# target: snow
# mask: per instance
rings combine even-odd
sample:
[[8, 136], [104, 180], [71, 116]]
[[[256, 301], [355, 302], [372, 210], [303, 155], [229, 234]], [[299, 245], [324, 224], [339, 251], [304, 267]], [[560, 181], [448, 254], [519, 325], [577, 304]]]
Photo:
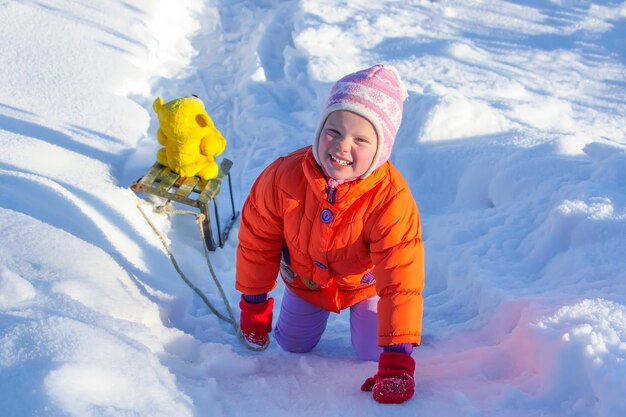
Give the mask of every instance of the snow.
[[22, 304], [24, 304], [35, 297], [35, 290], [31, 283], [8, 269], [4, 268], [0, 272], [0, 287], [1, 291], [0, 296], [0, 308], [3, 310], [7, 310], [17, 308]]
[[[5, 416], [376, 416], [626, 416], [626, 90], [626, 1], [379, 1], [207, 1], [0, 0], [0, 85], [0, 393], [0, 408]], [[399, 406], [378, 404], [358, 387], [377, 370], [375, 362], [359, 362], [351, 349], [347, 314], [332, 315], [319, 347], [305, 356], [284, 352], [274, 342], [263, 354], [245, 350], [229, 325], [219, 320], [183, 282], [137, 207], [138, 199], [127, 187], [152, 165], [158, 147], [152, 100], [198, 94], [229, 143], [223, 156], [233, 160], [233, 192], [238, 210], [260, 170], [276, 158], [310, 143], [328, 88], [341, 75], [380, 62], [396, 65], [410, 92], [392, 159], [410, 184], [423, 218], [427, 276], [423, 344], [412, 353], [417, 363], [415, 398]], [[183, 270], [223, 313], [226, 307], [208, 273], [195, 222], [191, 216], [149, 214], [165, 234]], [[236, 315], [239, 295], [233, 288], [238, 227], [236, 223], [224, 248], [209, 255]], [[271, 295], [281, 301], [281, 283]]]

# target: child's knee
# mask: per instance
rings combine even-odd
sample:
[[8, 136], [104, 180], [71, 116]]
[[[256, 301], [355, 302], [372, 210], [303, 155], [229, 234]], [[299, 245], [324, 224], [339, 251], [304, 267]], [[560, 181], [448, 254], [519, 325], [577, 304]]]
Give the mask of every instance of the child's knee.
[[294, 353], [305, 353], [309, 352], [315, 348], [321, 338], [308, 338], [306, 339], [289, 337], [284, 335], [280, 330], [280, 328], [276, 328], [275, 333], [275, 339], [280, 346], [286, 351]]

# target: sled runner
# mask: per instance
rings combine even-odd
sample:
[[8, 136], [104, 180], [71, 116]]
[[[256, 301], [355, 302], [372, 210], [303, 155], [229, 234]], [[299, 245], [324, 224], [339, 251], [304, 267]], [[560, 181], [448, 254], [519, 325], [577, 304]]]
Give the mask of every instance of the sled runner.
[[[234, 223], [239, 214], [235, 209], [230, 172], [233, 162], [224, 158], [220, 164], [218, 174], [216, 178], [206, 181], [196, 176], [192, 177], [181, 177], [167, 167], [156, 162], [143, 177], [133, 183], [130, 188], [136, 193], [141, 192], [158, 196], [167, 199], [166, 204], [173, 201], [199, 209], [204, 216], [202, 227], [207, 248], [211, 251], [223, 246]], [[232, 210], [232, 215], [223, 229], [221, 227], [216, 197], [220, 191], [223, 181], [226, 176], [228, 177], [228, 185]], [[214, 208], [214, 216], [217, 228], [217, 244], [215, 240], [211, 224], [211, 217], [209, 211], [209, 205], [212, 200]]]

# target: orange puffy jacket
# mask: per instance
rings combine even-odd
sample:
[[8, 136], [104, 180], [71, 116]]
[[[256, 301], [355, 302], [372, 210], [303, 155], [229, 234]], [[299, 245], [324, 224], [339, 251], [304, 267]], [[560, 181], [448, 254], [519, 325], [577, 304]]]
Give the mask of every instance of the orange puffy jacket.
[[[301, 298], [326, 310], [337, 312], [376, 294], [380, 296], [378, 308], [379, 346], [403, 343], [420, 344], [423, 307], [422, 291], [424, 286], [424, 253], [418, 209], [406, 182], [392, 164], [387, 162], [366, 178], [342, 184], [337, 188], [334, 205], [327, 201], [327, 183], [308, 146], [279, 159], [266, 168], [257, 179], [243, 207], [239, 235], [236, 272], [236, 288], [245, 294], [252, 295], [266, 293], [274, 288], [279, 270], [286, 284]], [[372, 270], [375, 280], [368, 279]]]

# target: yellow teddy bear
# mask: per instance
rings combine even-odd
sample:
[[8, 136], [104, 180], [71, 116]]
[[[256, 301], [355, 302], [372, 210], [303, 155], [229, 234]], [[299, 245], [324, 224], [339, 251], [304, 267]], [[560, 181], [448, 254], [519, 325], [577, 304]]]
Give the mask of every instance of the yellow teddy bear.
[[165, 104], [160, 96], [153, 102], [153, 108], [158, 117], [160, 127], [157, 133], [158, 142], [165, 147], [157, 151], [157, 161], [171, 169], [183, 177], [198, 176], [204, 180], [208, 180], [216, 177], [218, 173], [218, 166], [214, 157], [223, 152], [226, 146], [226, 140], [215, 126], [206, 111], [203, 102], [194, 96], [175, 99]]

